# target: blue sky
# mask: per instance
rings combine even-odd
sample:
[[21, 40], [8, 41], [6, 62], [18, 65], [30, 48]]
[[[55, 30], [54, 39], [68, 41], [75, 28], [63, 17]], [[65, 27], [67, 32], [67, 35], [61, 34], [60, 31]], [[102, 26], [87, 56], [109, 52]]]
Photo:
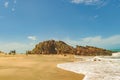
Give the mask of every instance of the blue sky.
[[44, 40], [54, 39], [57, 40], [62, 40], [73, 46], [78, 45], [88, 45], [100, 47], [108, 49], [119, 48], [120, 48], [120, 19], [120, 0], [0, 0], [0, 50], [2, 51], [9, 52], [9, 50], [16, 50], [19, 52], [24, 52], [27, 50], [31, 50], [35, 45], [35, 44], [40, 42]]

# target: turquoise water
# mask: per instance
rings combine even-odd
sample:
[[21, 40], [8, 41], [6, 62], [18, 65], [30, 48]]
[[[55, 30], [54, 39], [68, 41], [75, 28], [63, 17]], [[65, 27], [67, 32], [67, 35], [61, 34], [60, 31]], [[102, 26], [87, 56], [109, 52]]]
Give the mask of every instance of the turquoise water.
[[116, 52], [120, 52], [120, 49], [110, 49], [111, 51]]

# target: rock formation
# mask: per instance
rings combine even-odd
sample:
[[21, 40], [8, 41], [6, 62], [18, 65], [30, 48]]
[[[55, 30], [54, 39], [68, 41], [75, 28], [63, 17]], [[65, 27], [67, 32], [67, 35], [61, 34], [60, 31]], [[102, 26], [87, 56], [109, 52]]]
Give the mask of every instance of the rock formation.
[[73, 53], [74, 49], [74, 48], [68, 45], [62, 41], [49, 40], [47, 41], [42, 42], [38, 44], [37, 44], [33, 50], [32, 49], [32, 53], [39, 54], [63, 54], [61, 53], [65, 54], [69, 53]]
[[90, 56], [94, 56], [107, 55], [112, 55], [112, 51], [111, 51], [104, 49], [91, 46], [85, 46], [87, 47], [80, 46], [76, 46], [76, 54], [79, 55]]
[[76, 46], [76, 48], [74, 48], [71, 46], [62, 41], [49, 40], [47, 41], [41, 42], [35, 46], [35, 48], [31, 51], [27, 51], [27, 54], [72, 54], [81, 55], [88, 56], [103, 55], [113, 55], [111, 53], [113, 52], [110, 51], [105, 49], [89, 46], [83, 47], [85, 46]]

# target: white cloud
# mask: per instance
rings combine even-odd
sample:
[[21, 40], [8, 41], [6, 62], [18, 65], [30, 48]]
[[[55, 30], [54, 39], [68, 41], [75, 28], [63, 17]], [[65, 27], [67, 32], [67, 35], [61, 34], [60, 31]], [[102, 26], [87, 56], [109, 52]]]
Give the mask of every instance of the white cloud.
[[29, 39], [34, 41], [37, 40], [36, 36], [28, 36], [28, 40]]
[[120, 48], [120, 35], [115, 35], [110, 37], [104, 38], [101, 36], [89, 37], [83, 38], [79, 40], [75, 41], [77, 40], [73, 40], [69, 39], [70, 38], [63, 40], [66, 42], [71, 45], [75, 46], [76, 45], [83, 45], [81, 46], [89, 45], [98, 47], [107, 48], [111, 48], [118, 47], [118, 44]]
[[34, 41], [38, 39], [34, 36], [28, 36], [28, 39], [33, 40], [27, 43], [21, 42], [1, 42], [0, 40], [0, 51], [7, 52], [7, 53], [11, 50], [15, 50], [19, 53], [24, 53], [28, 50], [32, 50], [35, 46], [37, 43], [38, 42]]
[[92, 5], [100, 5], [100, 7], [106, 5], [106, 1], [102, 0], [71, 0], [72, 3], [79, 4]]
[[70, 2], [78, 4], [88, 4], [86, 5], [94, 4], [98, 3], [100, 0], [73, 0]]
[[15, 50], [20, 53], [26, 52], [26, 50], [30, 50], [35, 46], [33, 46], [29, 44], [22, 43], [18, 42], [11, 42], [9, 43], [4, 42], [0, 43], [0, 51], [3, 51], [8, 53], [10, 50]]
[[97, 9], [101, 8], [105, 6], [109, 3], [109, 0], [105, 0], [107, 1], [101, 1], [101, 3], [99, 3], [99, 7], [98, 5]]
[[7, 8], [8, 8], [9, 4], [9, 2], [7, 0], [4, 4], [4, 7]]
[[12, 1], [12, 2], [8, 0], [4, 2], [4, 7], [7, 8], [10, 6], [11, 7], [12, 5], [11, 11], [14, 12], [15, 10], [17, 1], [15, 0]]
[[13, 2], [14, 4], [12, 9], [11, 9], [14, 13], [15, 10], [15, 6], [16, 8], [15, 4], [18, 2], [15, 0]]

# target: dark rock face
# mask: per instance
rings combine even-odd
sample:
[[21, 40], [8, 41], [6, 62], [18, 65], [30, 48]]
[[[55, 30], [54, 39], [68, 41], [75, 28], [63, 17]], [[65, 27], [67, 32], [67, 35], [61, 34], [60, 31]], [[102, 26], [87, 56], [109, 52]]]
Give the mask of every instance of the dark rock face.
[[88, 56], [103, 55], [113, 55], [111, 53], [113, 52], [104, 49], [90, 46], [82, 47], [84, 46], [76, 46], [76, 48], [74, 48], [71, 46], [62, 41], [49, 40], [47, 41], [41, 42], [35, 46], [35, 48], [31, 51], [26, 52], [29, 54], [72, 54], [81, 55]]

